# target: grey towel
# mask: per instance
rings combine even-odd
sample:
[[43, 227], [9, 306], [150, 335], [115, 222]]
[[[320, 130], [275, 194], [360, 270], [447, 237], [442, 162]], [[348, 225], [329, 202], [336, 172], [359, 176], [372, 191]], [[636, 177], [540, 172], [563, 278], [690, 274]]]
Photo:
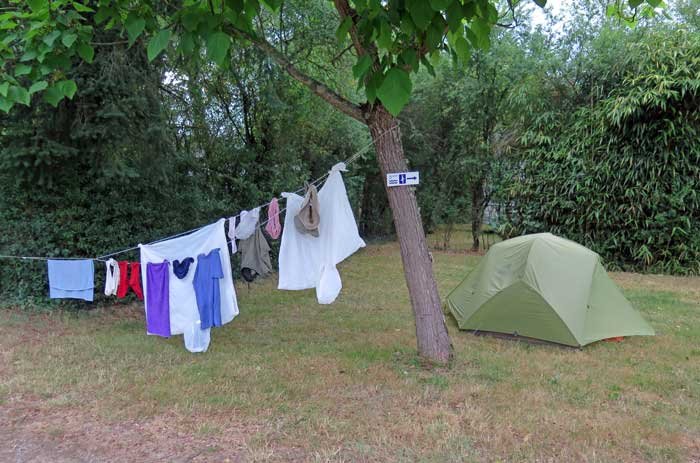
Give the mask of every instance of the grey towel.
[[258, 224], [250, 237], [244, 240], [239, 240], [238, 248], [241, 255], [241, 269], [249, 268], [253, 270], [259, 275], [264, 276], [272, 271], [272, 267], [270, 257], [270, 247]]

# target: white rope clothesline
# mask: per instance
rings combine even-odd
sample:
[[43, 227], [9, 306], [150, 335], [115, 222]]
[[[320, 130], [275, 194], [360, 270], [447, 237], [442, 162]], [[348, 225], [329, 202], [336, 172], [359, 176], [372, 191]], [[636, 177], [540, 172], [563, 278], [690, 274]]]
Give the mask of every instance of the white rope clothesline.
[[[38, 260], [42, 261], [53, 260], [89, 260], [105, 262], [108, 258], [138, 249], [138, 245], [92, 258], [84, 257], [59, 257], [37, 256], [0, 255], [0, 259]], [[374, 140], [373, 140], [342, 162], [348, 165], [352, 163], [374, 145]], [[182, 232], [147, 243], [145, 245], [150, 245], [189, 234], [201, 229], [204, 225], [191, 230]], [[320, 177], [308, 183], [310, 185], [316, 185], [323, 181], [330, 174], [330, 170]], [[377, 138], [377, 141], [387, 134], [399, 128], [401, 125], [396, 125], [380, 134]], [[250, 210], [269, 206], [271, 200], [258, 206], [251, 208]], [[265, 225], [270, 219], [269, 216], [265, 221], [261, 222], [259, 226]], [[304, 186], [293, 193], [298, 193], [304, 191]], [[230, 217], [233, 219], [239, 217], [240, 213]], [[286, 206], [279, 211], [280, 214], [286, 210]], [[231, 240], [226, 243], [229, 244], [234, 240]]]

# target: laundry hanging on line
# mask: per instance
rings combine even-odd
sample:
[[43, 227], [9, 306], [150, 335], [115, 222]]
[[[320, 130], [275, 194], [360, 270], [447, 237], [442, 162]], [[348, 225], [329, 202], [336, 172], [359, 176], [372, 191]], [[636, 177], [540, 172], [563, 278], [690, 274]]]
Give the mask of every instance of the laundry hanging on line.
[[189, 270], [190, 266], [194, 261], [194, 258], [188, 257], [180, 261], [175, 259], [172, 264], [173, 268], [173, 272], [179, 279], [183, 279], [187, 274]]
[[49, 287], [49, 297], [53, 299], [62, 299], [66, 298], [77, 299], [81, 299], [90, 302], [94, 300], [94, 264], [92, 260], [86, 259], [82, 260], [47, 260]]
[[265, 229], [269, 236], [274, 240], [278, 239], [280, 235], [281, 231], [281, 225], [279, 219], [280, 211], [278, 201], [275, 196], [270, 202], [268, 206], [267, 213], [267, 223]]
[[336, 265], [365, 245], [359, 234], [340, 171], [346, 171], [346, 164], [338, 163], [332, 168], [326, 181], [318, 193], [318, 214], [320, 218], [318, 225], [319, 237], [300, 232], [296, 226], [289, 226], [294, 220], [305, 202], [304, 198], [294, 193], [282, 193], [287, 200], [286, 207], [285, 226], [283, 231], [279, 259], [279, 276], [278, 289], [289, 290], [298, 290], [316, 288], [317, 301], [321, 304], [330, 304], [336, 299], [342, 287], [342, 283]]
[[147, 282], [146, 303], [149, 309], [146, 313], [146, 323], [147, 333], [164, 337], [171, 337], [170, 322], [169, 281], [170, 267], [170, 263], [166, 260], [160, 263], [148, 262], [146, 265], [146, 274], [145, 279]]
[[236, 226], [235, 231], [235, 238], [241, 240], [246, 239], [252, 235], [258, 225], [260, 213], [260, 206], [249, 211], [243, 210], [239, 216], [239, 222]]
[[120, 271], [118, 263], [115, 259], [109, 258], [105, 263], [106, 268], [105, 281], [105, 287], [104, 292], [105, 296], [116, 296], [120, 279]]
[[[170, 262], [192, 256], [207, 255], [217, 248], [222, 277], [218, 279], [218, 285], [212, 284], [212, 290], [218, 289], [220, 304], [220, 325], [226, 324], [231, 321], [239, 312], [231, 271], [230, 258], [225, 230], [225, 218], [187, 235], [148, 245], [140, 245], [142, 266], [151, 263], [161, 263], [166, 260]], [[169, 322], [171, 335], [184, 334], [186, 348], [193, 352], [202, 352], [208, 349], [209, 330], [202, 322], [194, 283], [199, 261], [192, 262], [187, 274], [182, 280], [169, 271]], [[142, 279], [144, 292], [148, 295], [148, 280]], [[145, 305], [146, 315], [150, 309], [150, 305], [147, 297]]]
[[253, 234], [248, 239], [239, 241], [239, 249], [241, 253], [241, 273], [246, 281], [251, 282], [258, 276], [264, 276], [272, 272], [272, 266], [270, 256], [270, 247], [258, 223]]
[[116, 296], [121, 299], [127, 296], [129, 289], [130, 289], [135, 293], [139, 300], [143, 300], [143, 292], [141, 284], [141, 264], [138, 262], [134, 262], [118, 261], [119, 271], [119, 277], [120, 277]]
[[[280, 230], [297, 229], [286, 239], [282, 231], [283, 244], [280, 253], [280, 270], [279, 289], [306, 289], [315, 287], [319, 303], [328, 304], [336, 299], [343, 285], [335, 265], [366, 244], [359, 236], [340, 171], [346, 171], [344, 162], [333, 166], [323, 187], [317, 192], [313, 181], [307, 189], [306, 199], [294, 193], [285, 193], [287, 213], [284, 228], [279, 222], [279, 206], [276, 197], [268, 203], [266, 231], [272, 238], [279, 237]], [[186, 348], [192, 352], [205, 352], [210, 342], [210, 329], [202, 327], [201, 315], [192, 315], [192, 304], [170, 306], [173, 300], [182, 301], [170, 287], [178, 285], [177, 281], [192, 283], [196, 265], [193, 261], [187, 269], [187, 259], [175, 243], [190, 243], [190, 253], [203, 250], [211, 246], [197, 246], [195, 236], [216, 227], [218, 238], [215, 248], [221, 252], [223, 278], [219, 286], [222, 303], [221, 312], [221, 325], [230, 321], [239, 313], [231, 275], [225, 219], [221, 219], [215, 223], [149, 244], [130, 248], [93, 259], [83, 259], [91, 263], [96, 260], [106, 263], [105, 294], [123, 297], [131, 288], [140, 299], [146, 294], [145, 311], [148, 316], [148, 305], [159, 306], [163, 302], [148, 302], [148, 264], [167, 264], [173, 271], [167, 273], [167, 293], [168, 306], [166, 312], [169, 318], [165, 324], [170, 326], [170, 335], [183, 334]], [[236, 252], [236, 239], [248, 239], [258, 232], [267, 250], [260, 254], [269, 256], [269, 244], [260, 230], [259, 217], [260, 207], [240, 213], [240, 222], [236, 224], [235, 216], [229, 219], [228, 236], [232, 245], [232, 253]], [[141, 262], [118, 262], [101, 259], [140, 248]], [[321, 226], [321, 215], [326, 216], [326, 211], [332, 211], [336, 205], [338, 214], [329, 215], [330, 223], [325, 226]], [[301, 235], [316, 242], [310, 246], [294, 235]], [[58, 260], [38, 257], [1, 256], [11, 258]], [[300, 256], [307, 261], [294, 266], [294, 259]], [[153, 334], [168, 335], [166, 330], [153, 329]], [[334, 197], [341, 202], [332, 207], [332, 200], [326, 199]], [[349, 157], [348, 162], [352, 162], [361, 152]], [[94, 290], [94, 267], [92, 271], [92, 293]], [[179, 265], [178, 271], [172, 264], [177, 260]], [[296, 216], [299, 221], [299, 225], [292, 225]], [[171, 259], [177, 255], [180, 259]], [[253, 273], [258, 273], [247, 267]]]
[[298, 211], [294, 216], [294, 224], [299, 232], [305, 234], [309, 234], [315, 237], [319, 237], [319, 224], [320, 220], [318, 192], [315, 185], [311, 184], [306, 186], [306, 192]]
[[236, 216], [228, 218], [228, 235], [229, 241], [231, 245], [231, 253], [234, 254], [237, 252], [236, 239]]
[[220, 280], [224, 277], [221, 259], [220, 250], [217, 247], [206, 254], [199, 254], [197, 258], [197, 265], [193, 279], [193, 283], [198, 309], [200, 316], [200, 329], [222, 326], [221, 312], [220, 287]]

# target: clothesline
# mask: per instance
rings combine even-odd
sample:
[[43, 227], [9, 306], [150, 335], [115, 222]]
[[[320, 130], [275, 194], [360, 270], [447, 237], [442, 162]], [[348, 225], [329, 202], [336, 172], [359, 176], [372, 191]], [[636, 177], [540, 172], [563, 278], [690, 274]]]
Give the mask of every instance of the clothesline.
[[[92, 258], [84, 257], [59, 257], [37, 256], [0, 255], [0, 259], [39, 260], [39, 261], [58, 260], [92, 260], [101, 262], [105, 262], [108, 258], [138, 249], [138, 245]], [[344, 162], [347, 166], [356, 160], [370, 148], [374, 145], [374, 139], [362, 148], [349, 157]], [[205, 227], [201, 226], [196, 228], [165, 237], [145, 244], [149, 245], [158, 243], [192, 233]], [[330, 170], [320, 177], [308, 183], [316, 186], [330, 175]], [[377, 136], [377, 140], [382, 138], [387, 134], [397, 129], [401, 125], [396, 125]], [[269, 206], [270, 201], [250, 209], [252, 210]], [[305, 186], [296, 190], [294, 193], [304, 192]], [[262, 226], [266, 224], [270, 219], [269, 217], [258, 225]], [[286, 210], [286, 206], [279, 211], [280, 214]], [[235, 218], [240, 217], [240, 213], [230, 217]], [[229, 244], [234, 240], [231, 240], [226, 243]]]

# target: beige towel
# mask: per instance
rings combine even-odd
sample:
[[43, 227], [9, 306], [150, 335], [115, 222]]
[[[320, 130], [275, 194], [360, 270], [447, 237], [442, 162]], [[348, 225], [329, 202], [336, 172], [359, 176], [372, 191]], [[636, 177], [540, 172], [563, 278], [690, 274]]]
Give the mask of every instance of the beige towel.
[[298, 213], [294, 218], [294, 222], [297, 229], [302, 233], [307, 233], [318, 238], [319, 234], [319, 230], [318, 230], [320, 221], [319, 210], [318, 192], [315, 186], [312, 184], [307, 187], [307, 190], [302, 205]]

